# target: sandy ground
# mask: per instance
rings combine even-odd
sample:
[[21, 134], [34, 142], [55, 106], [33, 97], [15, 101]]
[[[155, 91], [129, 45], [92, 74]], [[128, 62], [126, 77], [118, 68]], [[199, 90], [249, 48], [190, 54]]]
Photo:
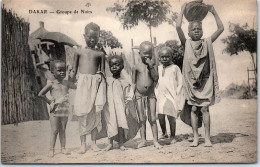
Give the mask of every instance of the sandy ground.
[[[33, 121], [21, 123], [17, 126], [11, 125], [6, 125], [2, 126], [1, 143], [2, 141], [2, 163], [253, 163], [257, 161], [257, 100], [246, 100], [222, 99], [221, 103], [210, 108], [211, 120], [211, 140], [214, 146], [210, 148], [204, 146], [204, 129], [200, 127], [199, 131], [202, 136], [199, 147], [193, 148], [189, 147], [189, 143], [188, 138], [191, 134], [191, 128], [183, 123], [179, 118], [177, 121], [177, 143], [172, 145], [168, 139], [159, 141], [164, 147], [159, 150], [155, 149], [152, 144], [152, 137], [150, 127], [147, 123], [147, 130], [148, 146], [140, 149], [136, 149], [140, 139], [139, 133], [134, 139], [126, 143], [126, 147], [130, 149], [123, 152], [117, 149], [106, 152], [93, 152], [89, 150], [83, 155], [76, 153], [80, 145], [78, 126], [77, 122], [69, 121], [67, 127], [67, 146], [72, 155], [64, 155], [60, 153], [60, 145], [57, 139], [55, 158], [48, 158], [47, 156], [49, 145], [49, 138], [50, 128], [49, 121]], [[100, 148], [104, 148], [108, 139], [101, 139], [97, 142]], [[159, 127], [159, 135], [162, 134]]]

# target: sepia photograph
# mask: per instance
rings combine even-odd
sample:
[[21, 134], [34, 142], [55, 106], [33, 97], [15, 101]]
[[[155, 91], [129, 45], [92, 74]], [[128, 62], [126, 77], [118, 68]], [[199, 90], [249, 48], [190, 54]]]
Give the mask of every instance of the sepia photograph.
[[257, 163], [258, 151], [257, 127], [258, 123], [257, 78], [257, 0], [22, 0], [1, 0], [1, 33], [1, 164], [8, 164], [199, 164], [232, 164], [236, 163], [251, 164]]

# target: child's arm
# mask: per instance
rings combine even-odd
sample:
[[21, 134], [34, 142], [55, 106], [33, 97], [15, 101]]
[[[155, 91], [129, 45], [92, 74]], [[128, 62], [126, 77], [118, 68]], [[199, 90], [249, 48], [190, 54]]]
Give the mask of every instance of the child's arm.
[[72, 82], [70, 81], [68, 81], [68, 87], [71, 89], [77, 89], [76, 85]]
[[152, 78], [155, 83], [157, 83], [157, 82], [159, 78], [158, 72], [157, 71], [157, 67], [155, 67], [155, 65], [151, 60], [147, 58], [145, 61], [147, 65], [147, 67], [150, 72]]
[[52, 101], [45, 96], [46, 93], [51, 89], [52, 85], [51, 83], [48, 83], [38, 94], [39, 97], [46, 102], [46, 103], [51, 104]]
[[181, 91], [183, 84], [182, 75], [180, 70], [178, 66], [176, 69], [176, 73], [177, 87], [177, 95], [179, 95]]
[[186, 41], [186, 40], [185, 36], [181, 27], [182, 26], [182, 22], [184, 10], [186, 6], [186, 4], [185, 2], [182, 6], [181, 11], [177, 19], [176, 24], [176, 30], [177, 32], [182, 45], [184, 46]]
[[134, 66], [132, 70], [132, 82], [133, 90], [135, 93], [136, 87], [136, 67]]
[[125, 104], [127, 104], [131, 101], [132, 101], [134, 97], [134, 93], [132, 88], [133, 88], [130, 84], [124, 89], [125, 99]]
[[208, 5], [209, 9], [209, 12], [211, 12], [215, 18], [217, 25], [218, 28], [216, 32], [212, 34], [211, 39], [213, 43], [220, 35], [224, 30], [224, 27], [222, 22], [217, 13], [215, 9], [212, 5]]
[[75, 80], [76, 72], [77, 74], [79, 60], [80, 54], [76, 51], [74, 55], [74, 59], [73, 66], [72, 70], [71, 70], [69, 75], [72, 80], [74, 81]]
[[100, 70], [105, 76], [105, 56], [103, 52], [101, 58]]

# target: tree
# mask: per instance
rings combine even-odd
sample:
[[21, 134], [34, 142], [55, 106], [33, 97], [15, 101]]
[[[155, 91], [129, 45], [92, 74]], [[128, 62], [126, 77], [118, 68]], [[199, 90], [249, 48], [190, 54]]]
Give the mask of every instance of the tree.
[[254, 58], [254, 53], [256, 56], [257, 50], [257, 31], [253, 29], [249, 29], [248, 23], [242, 26], [238, 25], [240, 24], [229, 23], [229, 32], [232, 33], [221, 41], [225, 44], [226, 44], [226, 49], [225, 47], [224, 52], [229, 53], [232, 57], [232, 55], [236, 55], [239, 53], [237, 52], [248, 51], [250, 54], [253, 66], [254, 73], [256, 81], [257, 81], [257, 69], [256, 62]]
[[114, 35], [109, 31], [101, 30], [100, 33], [99, 43], [103, 46], [106, 47], [110, 47], [111, 49], [118, 48], [122, 48], [122, 45], [116, 37], [114, 37]]
[[178, 44], [178, 41], [176, 40], [170, 40], [166, 41], [164, 44], [160, 44], [158, 45], [158, 49], [159, 51], [162, 47], [166, 47], [166, 46], [171, 48], [173, 51], [174, 58], [173, 61], [180, 69], [182, 69], [183, 59], [184, 49], [182, 45]]
[[118, 17], [123, 26], [124, 29], [130, 29], [135, 26], [137, 26], [140, 21], [145, 23], [148, 27], [150, 31], [150, 39], [152, 43], [152, 32], [151, 28], [153, 27], [157, 27], [164, 22], [168, 22], [169, 24], [173, 24], [173, 23], [177, 18], [177, 13], [172, 12], [170, 3], [166, 0], [155, 1], [145, 0], [129, 0], [126, 5], [121, 5], [118, 3], [114, 3], [113, 7], [106, 8], [108, 9], [106, 10], [116, 14], [116, 17]]

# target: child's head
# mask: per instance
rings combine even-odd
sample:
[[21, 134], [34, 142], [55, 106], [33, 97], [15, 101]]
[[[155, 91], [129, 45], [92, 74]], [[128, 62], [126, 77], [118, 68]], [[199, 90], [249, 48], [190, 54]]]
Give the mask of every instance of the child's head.
[[152, 43], [148, 41], [145, 41], [141, 43], [139, 47], [139, 53], [143, 62], [145, 62], [145, 59], [152, 59], [153, 51], [154, 48]]
[[66, 66], [65, 62], [64, 62], [60, 60], [56, 60], [52, 61], [50, 65], [50, 69], [56, 79], [60, 81], [64, 79], [66, 75]]
[[173, 52], [171, 48], [169, 47], [163, 47], [159, 50], [158, 55], [159, 53], [159, 60], [164, 66], [168, 66], [168, 65], [172, 64], [173, 60]]
[[124, 67], [124, 61], [122, 57], [117, 55], [114, 55], [110, 57], [109, 60], [109, 66], [110, 70], [114, 77], [114, 75], [119, 75]]
[[188, 35], [190, 36], [193, 41], [197, 41], [200, 40], [203, 35], [202, 24], [202, 22], [200, 21], [191, 21], [193, 22], [189, 22], [188, 31], [189, 31]]
[[91, 22], [92, 23], [87, 24], [85, 28], [85, 32], [84, 36], [87, 46], [91, 48], [95, 48], [95, 47], [99, 40], [100, 31], [100, 27], [96, 24]]

